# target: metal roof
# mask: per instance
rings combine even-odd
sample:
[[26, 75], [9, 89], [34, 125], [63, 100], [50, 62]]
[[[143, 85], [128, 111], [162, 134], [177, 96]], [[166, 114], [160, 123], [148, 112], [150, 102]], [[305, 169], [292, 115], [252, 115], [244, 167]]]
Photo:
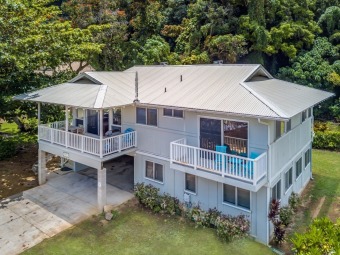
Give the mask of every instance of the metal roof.
[[334, 95], [335, 94], [316, 89], [276, 79], [271, 79], [267, 80], [248, 82], [244, 82], [243, 85], [260, 100], [270, 107], [274, 111], [282, 118], [290, 118], [295, 115], [305, 110], [310, 107], [315, 105], [325, 100]]
[[128, 73], [116, 72], [115, 74], [107, 72], [90, 72], [85, 74], [81, 74], [72, 80], [76, 81], [90, 74], [95, 77], [99, 75], [101, 79], [101, 85], [97, 84], [66, 83], [53, 86], [33, 92], [28, 93], [16, 96], [15, 99], [55, 104], [97, 109], [103, 108], [116, 107], [133, 103], [135, 93], [134, 90], [134, 85], [135, 73]]
[[247, 90], [239, 84], [245, 80], [262, 66], [258, 65], [196, 65], [194, 66], [138, 66], [130, 68], [126, 71], [131, 71], [138, 72], [139, 82], [139, 97], [140, 103], [174, 107], [232, 113], [242, 115], [252, 115], [279, 118], [277, 114]]
[[[181, 66], [166, 66], [135, 66], [123, 72], [87, 72], [79, 75], [67, 83], [58, 85], [23, 95], [16, 96], [15, 99], [67, 105], [94, 109], [114, 107], [133, 104], [135, 97], [135, 75], [138, 71], [138, 99], [140, 104], [152, 105], [208, 111], [222, 112], [239, 115], [244, 115], [276, 119], [287, 119], [304, 110], [332, 96], [334, 94], [274, 79], [261, 65], [203, 65]], [[91, 80], [92, 84], [79, 84], [85, 79]]]

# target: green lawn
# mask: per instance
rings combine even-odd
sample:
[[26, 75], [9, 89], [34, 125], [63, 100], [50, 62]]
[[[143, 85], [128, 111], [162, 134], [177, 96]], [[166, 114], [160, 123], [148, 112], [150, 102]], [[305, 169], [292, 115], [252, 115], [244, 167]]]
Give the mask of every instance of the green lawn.
[[330, 206], [333, 201], [338, 197], [340, 197], [340, 152], [334, 152], [318, 150], [313, 150], [313, 156], [312, 154], [313, 162], [313, 168], [314, 186], [311, 191], [312, 200], [315, 201], [324, 196], [326, 197], [325, 201], [322, 207], [320, 212], [319, 217], [326, 216], [328, 212]]
[[23, 254], [69, 254], [161, 254], [239, 254], [260, 255], [273, 254], [269, 248], [253, 241], [246, 239], [234, 242], [230, 244], [224, 243], [218, 239], [214, 231], [210, 229], [196, 228], [191, 224], [176, 218], [171, 218], [164, 216], [153, 215], [134, 206], [132, 206], [122, 210], [116, 219], [102, 226], [100, 222], [102, 216], [94, 217], [54, 237], [44, 241]]

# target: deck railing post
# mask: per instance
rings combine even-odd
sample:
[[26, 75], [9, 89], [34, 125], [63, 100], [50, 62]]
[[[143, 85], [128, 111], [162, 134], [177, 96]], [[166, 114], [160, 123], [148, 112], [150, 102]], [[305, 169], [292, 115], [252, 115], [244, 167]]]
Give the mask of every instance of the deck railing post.
[[85, 145], [84, 144], [85, 136], [82, 135], [81, 138], [81, 150], [82, 154], [84, 151], [84, 147]]
[[194, 168], [196, 171], [197, 167], [197, 156], [198, 152], [197, 148], [194, 148]]
[[54, 142], [54, 133], [52, 128], [49, 128], [51, 140], [52, 145]]
[[222, 158], [222, 177], [224, 177], [226, 164], [225, 163], [226, 154], [225, 156], [223, 153]]
[[122, 137], [125, 135], [120, 135], [118, 138], [118, 151], [121, 152], [122, 148]]

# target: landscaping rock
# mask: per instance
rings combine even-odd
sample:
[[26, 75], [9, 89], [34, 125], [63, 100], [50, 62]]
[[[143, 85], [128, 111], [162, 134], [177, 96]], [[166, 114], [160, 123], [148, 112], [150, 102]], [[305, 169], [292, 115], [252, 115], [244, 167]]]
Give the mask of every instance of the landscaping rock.
[[111, 213], [112, 211], [112, 209], [113, 211], [116, 206], [114, 205], [105, 205], [104, 208], [104, 212], [107, 213]]
[[38, 173], [38, 162], [36, 163], [32, 166], [32, 170], [35, 174], [36, 176]]
[[109, 221], [113, 218], [113, 214], [111, 212], [107, 212], [106, 214], [105, 212], [105, 218], [108, 222]]

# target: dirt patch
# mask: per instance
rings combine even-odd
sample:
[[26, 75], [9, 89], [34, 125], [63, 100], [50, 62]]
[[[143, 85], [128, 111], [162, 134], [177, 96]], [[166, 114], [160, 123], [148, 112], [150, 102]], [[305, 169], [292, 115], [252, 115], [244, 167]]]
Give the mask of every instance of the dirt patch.
[[0, 161], [0, 200], [7, 197], [17, 194], [38, 185], [37, 177], [32, 170], [32, 166], [37, 162], [38, 158], [38, 145], [31, 145], [20, 149], [17, 155], [9, 159], [4, 160]]
[[336, 222], [340, 217], [340, 197], [337, 197], [333, 202], [330, 207], [328, 213], [328, 217], [334, 222]]
[[321, 197], [323, 198], [320, 198], [317, 204], [317, 206], [314, 210], [313, 208], [312, 215], [312, 219], [314, 219], [318, 216], [321, 209], [324, 203], [326, 197]]

